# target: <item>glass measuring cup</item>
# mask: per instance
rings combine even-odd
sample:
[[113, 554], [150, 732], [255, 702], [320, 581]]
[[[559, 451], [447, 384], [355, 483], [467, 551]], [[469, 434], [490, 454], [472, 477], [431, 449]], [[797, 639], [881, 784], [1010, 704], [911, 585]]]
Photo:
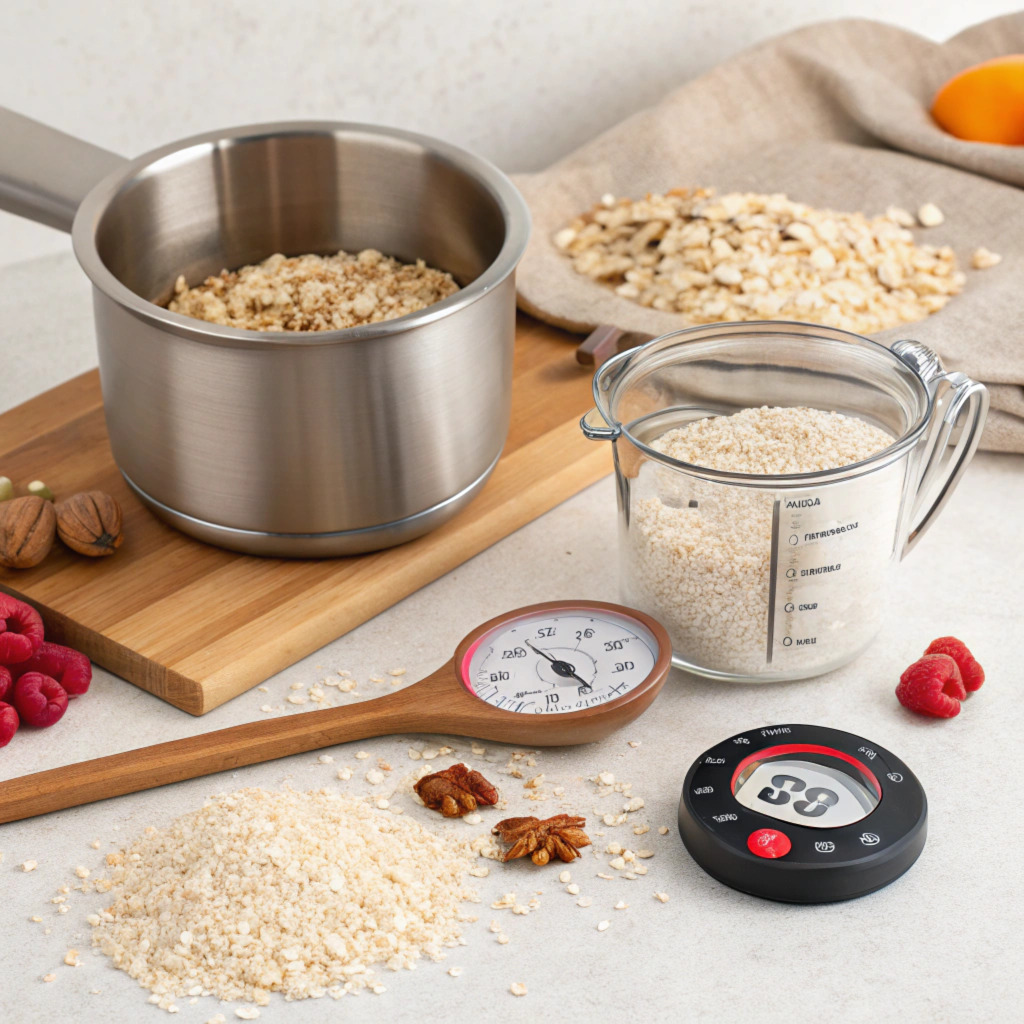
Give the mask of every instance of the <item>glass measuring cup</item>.
[[[806, 678], [850, 662], [870, 644], [882, 624], [890, 576], [944, 504], [976, 450], [988, 408], [987, 389], [959, 372], [945, 373], [935, 353], [915, 341], [899, 341], [890, 348], [845, 331], [804, 323], [749, 322], [706, 325], [675, 332], [613, 357], [600, 367], [594, 377], [595, 407], [580, 423], [587, 438], [612, 441], [620, 515], [620, 569], [624, 600], [662, 622], [670, 633], [675, 666], [712, 678], [746, 682]], [[655, 438], [692, 420], [763, 406], [806, 406], [857, 417], [889, 432], [894, 443], [863, 461], [823, 472], [769, 476], [711, 470], [674, 459], [650, 447]]]

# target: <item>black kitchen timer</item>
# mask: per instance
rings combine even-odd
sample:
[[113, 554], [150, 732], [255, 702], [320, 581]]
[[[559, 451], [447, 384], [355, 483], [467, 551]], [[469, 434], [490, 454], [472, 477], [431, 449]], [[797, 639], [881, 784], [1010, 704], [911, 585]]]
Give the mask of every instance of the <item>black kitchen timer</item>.
[[679, 830], [686, 849], [710, 876], [738, 890], [764, 898], [797, 903], [821, 903], [856, 898], [886, 886], [910, 868], [923, 850], [927, 829], [927, 801], [923, 788], [908, 767], [892, 753], [861, 737], [835, 729], [806, 725], [782, 725], [751, 729], [725, 740], [704, 752], [688, 770], [679, 806]]

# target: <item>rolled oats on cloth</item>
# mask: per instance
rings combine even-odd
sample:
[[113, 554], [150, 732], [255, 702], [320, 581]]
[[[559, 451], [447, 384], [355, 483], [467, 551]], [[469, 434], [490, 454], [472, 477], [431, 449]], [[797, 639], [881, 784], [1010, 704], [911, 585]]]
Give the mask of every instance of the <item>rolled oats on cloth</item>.
[[[724, 192], [785, 193], [791, 200], [827, 209], [881, 216], [893, 205], [914, 212], [931, 202], [945, 214], [941, 225], [912, 228], [918, 244], [953, 247], [966, 280], [963, 291], [928, 318], [874, 334], [886, 344], [909, 336], [937, 350], [948, 368], [961, 370], [991, 386], [992, 410], [981, 446], [994, 451], [1024, 452], [1024, 148], [967, 143], [948, 136], [932, 120], [927, 109], [939, 84], [964, 67], [998, 55], [1024, 51], [1024, 11], [981, 23], [940, 45], [896, 27], [859, 19], [817, 24], [756, 46], [670, 93], [659, 104], [634, 115], [544, 171], [514, 176], [533, 214], [533, 236], [517, 274], [520, 308], [546, 321], [582, 333], [601, 323], [655, 335], [690, 325], [686, 315], [645, 307], [576, 272], [554, 241], [556, 233], [607, 195], [636, 198], [680, 187], [705, 187]], [[981, 246], [1003, 257], [997, 265], [975, 270], [971, 255]]]

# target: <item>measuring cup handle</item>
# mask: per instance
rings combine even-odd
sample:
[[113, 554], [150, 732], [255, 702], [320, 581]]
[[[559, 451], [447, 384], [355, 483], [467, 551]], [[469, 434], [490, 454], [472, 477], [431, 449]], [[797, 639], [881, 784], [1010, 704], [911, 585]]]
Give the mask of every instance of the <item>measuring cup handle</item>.
[[[921, 455], [920, 467], [911, 514], [911, 525], [900, 557], [905, 557], [914, 547], [948, 500], [977, 449], [989, 408], [989, 395], [985, 386], [960, 372], [945, 372], [937, 355], [925, 345], [914, 341], [898, 341], [892, 347], [893, 352], [916, 371], [927, 387], [934, 403], [932, 422]], [[959, 434], [951, 444], [953, 433], [958, 430]]]
[[79, 204], [96, 183], [127, 161], [122, 157], [0, 106], [0, 209], [69, 233]]

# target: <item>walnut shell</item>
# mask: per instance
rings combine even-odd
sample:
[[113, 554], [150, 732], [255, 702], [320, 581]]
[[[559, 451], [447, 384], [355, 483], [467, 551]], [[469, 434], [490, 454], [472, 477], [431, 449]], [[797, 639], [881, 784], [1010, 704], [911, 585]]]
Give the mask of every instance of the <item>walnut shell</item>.
[[90, 491], [76, 494], [56, 505], [56, 522], [57, 534], [66, 545], [79, 554], [91, 557], [110, 556], [122, 542], [122, 512], [116, 500], [104, 492]]
[[0, 503], [0, 565], [11, 568], [30, 568], [40, 563], [50, 551], [54, 542], [57, 525], [57, 517], [52, 503], [36, 496], [24, 496]]

